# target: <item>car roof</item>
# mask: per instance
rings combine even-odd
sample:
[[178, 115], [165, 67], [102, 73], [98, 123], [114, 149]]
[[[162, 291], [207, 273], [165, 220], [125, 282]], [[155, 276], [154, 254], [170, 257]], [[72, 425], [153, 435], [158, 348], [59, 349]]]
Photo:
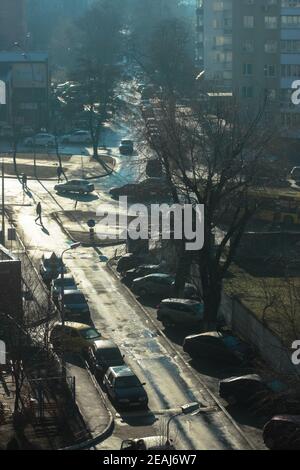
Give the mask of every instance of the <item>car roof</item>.
[[298, 425], [300, 425], [300, 416], [298, 415], [277, 415], [273, 417], [272, 417], [271, 421], [281, 421], [292, 422]]
[[[72, 322], [66, 321], [64, 324], [65, 327], [73, 328], [74, 329], [81, 330], [93, 328], [93, 327], [89, 326], [91, 325], [76, 322]], [[56, 326], [62, 326], [64, 325], [60, 322], [55, 325]]]
[[163, 278], [173, 278], [173, 276], [169, 274], [163, 273], [154, 273], [150, 274], [144, 277], [148, 278], [152, 277]]
[[135, 376], [134, 372], [127, 366], [126, 365], [124, 366], [119, 366], [111, 367], [110, 366], [109, 371], [112, 371], [115, 376], [118, 377], [122, 377]]
[[[67, 273], [65, 274], [64, 275], [64, 280], [74, 280], [75, 283], [75, 280], [72, 274], [68, 273]], [[53, 281], [56, 282], [54, 281], [58, 281], [62, 280], [62, 275], [61, 274]]]
[[265, 383], [262, 377], [257, 374], [246, 374], [248, 375], [239, 376], [235, 376], [227, 378], [222, 380], [222, 382], [228, 382], [226, 383], [233, 382], [240, 380], [244, 381], [245, 380], [249, 381], [247, 380], [258, 382]]
[[78, 182], [83, 183], [81, 182], [87, 183], [89, 182], [83, 179], [73, 179], [68, 182]]
[[190, 335], [186, 337], [186, 339], [199, 338], [199, 339], [204, 338], [210, 338], [223, 339], [224, 335], [221, 333], [217, 331], [213, 331], [209, 332], [199, 334], [191, 335]]
[[83, 292], [77, 289], [66, 289], [65, 291], [64, 289], [64, 294], [65, 296], [69, 295], [78, 294], [84, 295]]
[[94, 341], [93, 345], [95, 349], [99, 350], [100, 349], [119, 349], [117, 345], [111, 340], [96, 340], [98, 341]]
[[163, 299], [161, 303], [174, 303], [186, 305], [197, 305], [201, 303], [201, 302], [195, 300], [187, 299], [183, 299], [169, 298], [167, 299]]

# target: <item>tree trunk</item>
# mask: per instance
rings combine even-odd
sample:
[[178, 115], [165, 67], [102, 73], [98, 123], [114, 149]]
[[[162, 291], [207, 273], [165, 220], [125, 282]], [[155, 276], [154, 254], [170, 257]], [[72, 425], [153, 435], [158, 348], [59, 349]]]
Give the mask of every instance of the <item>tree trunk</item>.
[[204, 328], [209, 331], [216, 328], [218, 314], [221, 302], [222, 290], [222, 283], [219, 281], [211, 282], [208, 290], [204, 291], [203, 295], [204, 307]]
[[191, 265], [192, 261], [191, 257], [189, 253], [185, 251], [185, 240], [180, 241], [179, 254], [179, 260], [176, 271], [175, 286], [175, 296], [180, 298], [184, 296], [185, 285], [190, 274]]

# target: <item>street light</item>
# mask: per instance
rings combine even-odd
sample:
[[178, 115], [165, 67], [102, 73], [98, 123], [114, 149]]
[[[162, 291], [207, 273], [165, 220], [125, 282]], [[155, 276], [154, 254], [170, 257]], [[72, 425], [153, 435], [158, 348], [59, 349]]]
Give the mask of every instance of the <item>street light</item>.
[[181, 407], [181, 411], [170, 417], [167, 423], [167, 444], [171, 443], [169, 436], [170, 432], [170, 425], [173, 420], [178, 417], [190, 414], [193, 415], [197, 414], [201, 405], [197, 402], [192, 402], [194, 403], [189, 403], [182, 406]]
[[[62, 324], [64, 327], [65, 323], [65, 315], [64, 296], [64, 268], [63, 257], [66, 252], [72, 250], [76, 249], [81, 246], [81, 242], [77, 242], [72, 244], [61, 253], [61, 314]], [[66, 370], [65, 353], [63, 348], [62, 353], [62, 367], [63, 379], [66, 383]]]
[[65, 323], [65, 316], [64, 297], [64, 268], [63, 257], [66, 252], [72, 250], [76, 249], [81, 246], [81, 242], [78, 242], [71, 244], [68, 248], [63, 251], [61, 255], [61, 311], [62, 323], [63, 327]]

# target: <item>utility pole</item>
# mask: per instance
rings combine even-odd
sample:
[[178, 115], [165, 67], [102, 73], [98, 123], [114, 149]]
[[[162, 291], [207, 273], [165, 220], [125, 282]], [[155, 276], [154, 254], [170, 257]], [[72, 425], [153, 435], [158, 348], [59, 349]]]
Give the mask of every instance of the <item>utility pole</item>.
[[4, 176], [4, 162], [2, 158], [2, 241], [2, 245], [5, 246], [5, 204], [4, 206], [5, 200], [5, 188], [4, 181], [5, 183]]

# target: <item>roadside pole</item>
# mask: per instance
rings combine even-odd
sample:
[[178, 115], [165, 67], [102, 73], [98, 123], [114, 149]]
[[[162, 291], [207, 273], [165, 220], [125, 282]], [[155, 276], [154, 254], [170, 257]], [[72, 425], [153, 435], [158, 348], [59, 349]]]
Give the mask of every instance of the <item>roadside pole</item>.
[[4, 171], [4, 162], [2, 158], [2, 241], [2, 245], [5, 246], [5, 188]]
[[[62, 282], [61, 289], [61, 315], [62, 325], [64, 328], [65, 324], [65, 313], [64, 296], [65, 292], [64, 285], [64, 269], [65, 267], [63, 259], [64, 254], [68, 251], [73, 250], [81, 246], [80, 242], [76, 243], [74, 243], [69, 247], [62, 252], [61, 257], [61, 284]], [[63, 372], [62, 370], [63, 376], [63, 380], [66, 381], [66, 368], [65, 353], [64, 348], [63, 346], [62, 355], [62, 363]]]

